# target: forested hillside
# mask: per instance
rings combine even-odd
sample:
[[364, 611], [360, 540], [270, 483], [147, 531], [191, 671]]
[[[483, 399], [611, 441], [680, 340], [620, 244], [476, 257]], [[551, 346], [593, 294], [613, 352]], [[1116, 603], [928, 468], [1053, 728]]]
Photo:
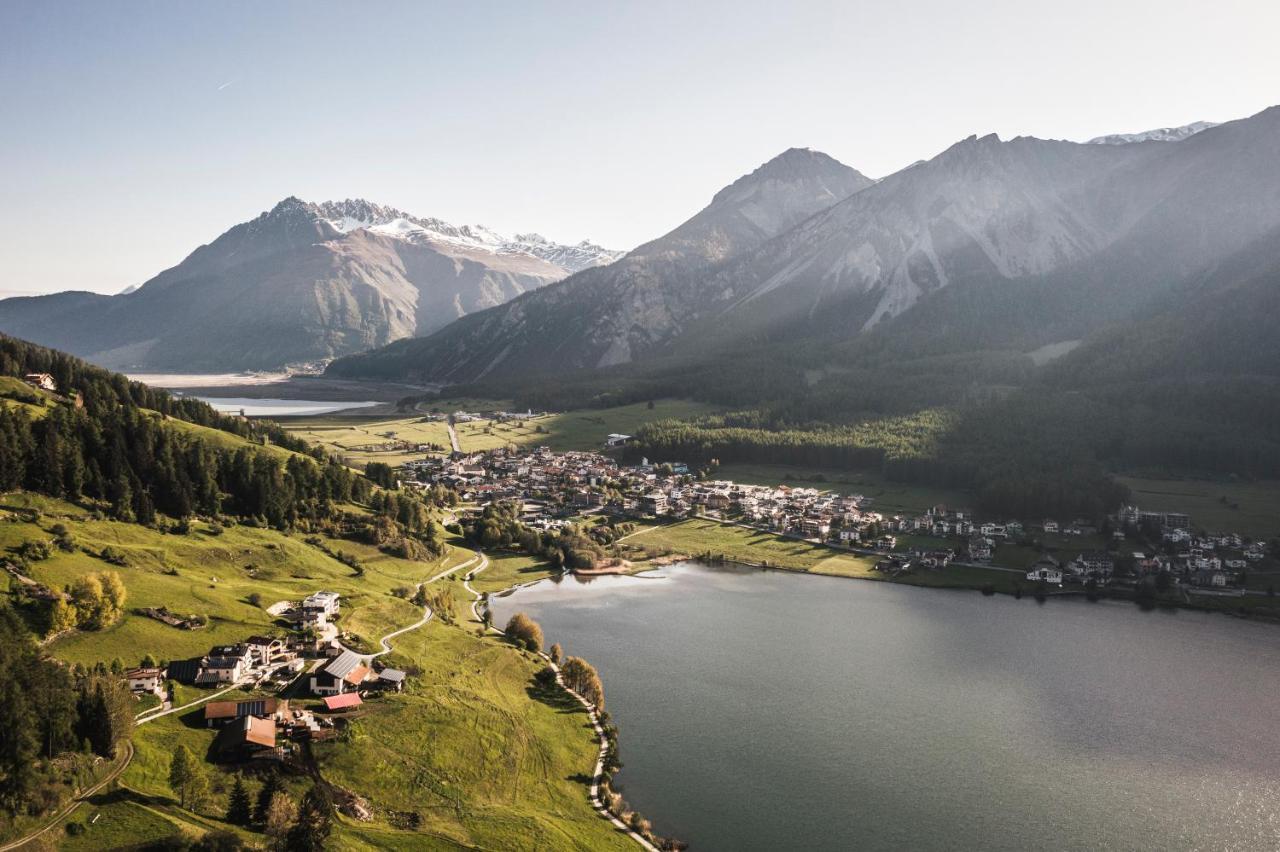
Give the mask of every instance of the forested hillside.
[[[286, 527], [303, 518], [326, 518], [334, 504], [368, 497], [370, 482], [306, 446], [274, 425], [221, 415], [202, 402], [177, 398], [88, 364], [73, 357], [7, 337], [0, 337], [0, 374], [15, 377], [44, 372], [53, 377], [57, 392], [27, 395], [39, 402], [0, 406], [0, 491], [23, 488], [57, 497], [102, 501], [114, 517], [151, 524], [158, 512], [177, 518], [224, 513], [262, 518], [274, 526]], [[174, 428], [180, 423], [217, 430], [244, 440], [236, 450], [198, 430]], [[268, 446], [288, 452], [270, 452]]]

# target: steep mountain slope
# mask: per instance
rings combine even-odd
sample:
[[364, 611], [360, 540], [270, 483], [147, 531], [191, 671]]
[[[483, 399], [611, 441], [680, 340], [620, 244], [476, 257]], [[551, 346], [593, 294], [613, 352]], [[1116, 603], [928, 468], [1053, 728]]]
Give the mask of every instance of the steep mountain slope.
[[114, 297], [72, 293], [0, 301], [0, 329], [81, 355], [108, 366], [190, 370], [258, 369], [332, 357], [437, 329], [468, 313], [490, 307], [585, 268], [613, 261], [617, 254], [586, 242], [566, 247], [532, 234], [509, 240], [483, 228], [451, 225], [358, 200], [312, 204], [290, 197], [251, 221], [238, 225], [137, 289]]
[[420, 379], [453, 381], [478, 378], [497, 368], [506, 371], [602, 366], [628, 362], [678, 335], [712, 295], [697, 283], [706, 271], [777, 235], [827, 207], [871, 185], [873, 181], [822, 153], [792, 148], [717, 193], [706, 208], [668, 234], [642, 246], [608, 267], [590, 270], [496, 309], [475, 315], [428, 339], [405, 341], [378, 352], [343, 360], [329, 368], [337, 376], [402, 372]]
[[[908, 311], [933, 293], [987, 286], [996, 299], [1015, 300], [1042, 296], [1031, 288], [1002, 286], [1015, 281], [1055, 290], [1054, 309], [1080, 315], [1102, 323], [1140, 302], [1152, 288], [1166, 287], [1233, 253], [1280, 223], [1280, 107], [1251, 118], [1223, 125], [1170, 144], [1098, 146], [1023, 138], [1002, 142], [994, 136], [964, 140], [932, 160], [889, 177], [725, 266], [707, 286], [720, 294], [720, 307], [703, 335], [764, 327], [789, 330], [801, 338], [823, 331], [842, 339]], [[1029, 299], [1025, 321], [1032, 327], [1054, 322], [1058, 315], [1038, 313]], [[1106, 306], [1111, 314], [1087, 317], [1092, 306]]]
[[[606, 366], [675, 353], [687, 360], [759, 343], [785, 341], [791, 347], [839, 344], [902, 316], [880, 334], [947, 339], [951, 351], [983, 346], [1036, 346], [1086, 334], [1123, 317], [1154, 294], [1210, 266], [1280, 224], [1280, 107], [1249, 118], [1206, 129], [1175, 142], [1093, 145], [1025, 138], [970, 137], [931, 159], [898, 172], [750, 248], [696, 266], [645, 264], [646, 287], [569, 286], [594, 281], [586, 275], [454, 325], [435, 335], [334, 364], [335, 372], [467, 381], [554, 369]], [[616, 284], [626, 260], [608, 270]]]

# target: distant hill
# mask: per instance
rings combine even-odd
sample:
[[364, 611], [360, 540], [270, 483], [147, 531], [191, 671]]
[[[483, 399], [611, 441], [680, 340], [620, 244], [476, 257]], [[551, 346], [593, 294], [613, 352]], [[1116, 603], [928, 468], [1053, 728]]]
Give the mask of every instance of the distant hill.
[[584, 241], [576, 245], [559, 245], [534, 234], [507, 238], [481, 227], [452, 225], [360, 200], [312, 204], [290, 197], [249, 222], [240, 224], [141, 286], [110, 297], [86, 292], [0, 300], [0, 330], [53, 346], [115, 368], [194, 371], [261, 369], [329, 358], [435, 330], [464, 315], [493, 306], [589, 267], [610, 263], [621, 254]]

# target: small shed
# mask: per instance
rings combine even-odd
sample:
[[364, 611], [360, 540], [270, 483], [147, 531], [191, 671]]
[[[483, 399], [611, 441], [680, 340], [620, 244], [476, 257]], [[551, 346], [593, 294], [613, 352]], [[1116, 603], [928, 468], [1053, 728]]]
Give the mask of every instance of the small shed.
[[328, 711], [343, 711], [358, 707], [363, 704], [362, 698], [358, 692], [349, 692], [341, 694], [325, 697], [324, 700], [325, 706]]

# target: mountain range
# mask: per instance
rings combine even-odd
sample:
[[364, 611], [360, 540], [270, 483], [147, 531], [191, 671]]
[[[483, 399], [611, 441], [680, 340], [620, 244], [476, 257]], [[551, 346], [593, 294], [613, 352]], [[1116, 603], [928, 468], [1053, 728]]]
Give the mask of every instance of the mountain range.
[[462, 383], [732, 350], [747, 341], [785, 341], [796, 348], [819, 341], [836, 346], [868, 333], [959, 337], [961, 345], [1018, 345], [1031, 349], [1070, 338], [1082, 338], [1135, 311], [1155, 295], [1222, 263], [1280, 225], [1280, 107], [1244, 119], [1160, 138], [1161, 130], [1124, 144], [1089, 144], [1021, 137], [971, 136], [931, 158], [875, 182], [817, 152], [790, 150], [717, 194], [710, 205], [679, 228], [602, 269], [590, 269], [489, 310], [473, 313], [433, 334], [338, 360], [328, 367], [332, 374]]
[[507, 238], [481, 226], [457, 226], [361, 200], [313, 203], [290, 197], [248, 222], [236, 226], [145, 283], [114, 296], [77, 292], [0, 300], [0, 330], [77, 354], [108, 367], [185, 371], [264, 369], [327, 359], [385, 344], [402, 337], [430, 333], [469, 313], [491, 307], [582, 270], [614, 261], [623, 254], [586, 242], [562, 246], [533, 233]]

